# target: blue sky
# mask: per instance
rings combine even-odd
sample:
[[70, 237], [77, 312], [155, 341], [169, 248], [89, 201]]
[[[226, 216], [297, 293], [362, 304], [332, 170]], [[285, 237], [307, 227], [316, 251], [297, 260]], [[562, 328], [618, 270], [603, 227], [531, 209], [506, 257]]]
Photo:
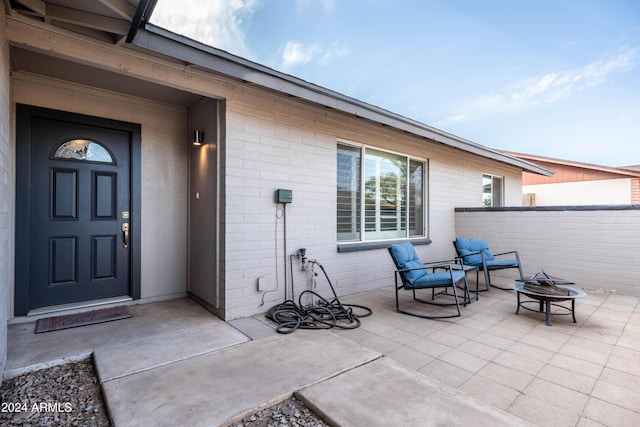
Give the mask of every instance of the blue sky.
[[151, 22], [204, 43], [492, 148], [609, 166], [640, 165], [640, 0], [240, 0], [158, 0]]

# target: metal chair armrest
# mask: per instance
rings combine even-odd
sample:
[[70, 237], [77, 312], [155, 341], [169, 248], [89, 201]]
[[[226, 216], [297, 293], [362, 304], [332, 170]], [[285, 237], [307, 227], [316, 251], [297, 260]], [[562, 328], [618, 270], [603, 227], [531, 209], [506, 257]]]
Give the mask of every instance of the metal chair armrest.
[[494, 254], [493, 253], [494, 257], [505, 255], [511, 254], [515, 254], [518, 255], [518, 251], [516, 250], [512, 250], [514, 251], [510, 251]]
[[452, 268], [452, 264], [457, 264], [459, 263], [455, 259], [451, 259], [449, 260], [442, 260], [425, 263], [425, 267], [435, 270], [436, 269], [443, 269], [448, 270]]
[[401, 273], [409, 272], [413, 271], [424, 270], [429, 270], [427, 269], [431, 267], [420, 267], [409, 269], [397, 269], [396, 272]]

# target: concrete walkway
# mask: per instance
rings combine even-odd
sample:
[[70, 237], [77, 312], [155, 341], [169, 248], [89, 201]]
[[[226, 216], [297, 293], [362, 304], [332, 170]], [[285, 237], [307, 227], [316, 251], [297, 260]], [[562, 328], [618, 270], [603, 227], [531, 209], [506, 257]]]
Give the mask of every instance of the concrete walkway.
[[[136, 364], [151, 365], [160, 365], [249, 341], [248, 337], [214, 316], [193, 301], [185, 298], [157, 303], [129, 306], [133, 318], [99, 324], [39, 334], [35, 334], [35, 322], [8, 325], [8, 353], [4, 376], [16, 376], [27, 370], [45, 367], [87, 357], [99, 353], [110, 358], [125, 355], [120, 368], [111, 368], [107, 374], [112, 378], [118, 376], [112, 369], [122, 369], [121, 375], [138, 371]], [[136, 353], [136, 348], [141, 349], [143, 354]]]
[[211, 426], [222, 425], [239, 418], [248, 412], [277, 403], [291, 396], [293, 392], [320, 382], [378, 358], [380, 354], [333, 334], [323, 332], [319, 334], [304, 333], [266, 338], [185, 359], [158, 367], [149, 366], [146, 370], [113, 379], [103, 376], [102, 372], [117, 364], [104, 357], [97, 357], [96, 362], [110, 416], [116, 426]]
[[362, 304], [373, 309], [373, 316], [362, 319], [362, 326], [356, 330], [300, 331], [279, 336], [263, 315], [224, 323], [188, 299], [132, 306], [133, 319], [35, 335], [35, 323], [10, 325], [6, 378], [28, 370], [93, 354], [110, 414], [116, 426], [227, 425], [246, 414], [278, 402], [294, 394], [334, 425], [349, 426], [374, 425], [548, 425], [574, 427], [640, 425], [640, 308], [637, 298], [594, 293], [577, 302], [577, 324], [568, 316], [554, 316], [552, 327], [546, 326], [543, 314], [526, 312], [515, 315], [515, 294], [497, 290], [480, 294], [480, 300], [465, 307], [461, 318], [434, 321], [395, 313], [392, 287], [341, 298], [344, 303]]

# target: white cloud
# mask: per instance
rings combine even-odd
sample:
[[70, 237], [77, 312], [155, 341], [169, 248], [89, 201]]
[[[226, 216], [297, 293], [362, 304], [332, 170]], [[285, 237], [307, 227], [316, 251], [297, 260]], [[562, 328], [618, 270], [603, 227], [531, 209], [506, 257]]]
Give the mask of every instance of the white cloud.
[[325, 49], [321, 57], [321, 63], [328, 63], [338, 58], [348, 56], [351, 52], [348, 46], [344, 45], [337, 41], [333, 42], [329, 48]]
[[328, 47], [323, 47], [322, 45], [314, 43], [308, 44], [293, 40], [287, 42], [283, 50], [282, 61], [282, 68], [287, 69], [299, 65], [303, 65], [316, 60], [319, 64], [326, 64], [340, 57], [348, 55], [350, 51], [347, 47], [338, 42], [334, 42]]
[[288, 41], [284, 47], [282, 59], [282, 64], [285, 69], [300, 64], [305, 64], [311, 62], [317, 54], [318, 47], [314, 45], [304, 45], [303, 43], [296, 41]]
[[256, 9], [259, 0], [159, 0], [154, 10], [151, 21], [154, 24], [198, 41], [205, 44], [243, 56], [247, 56], [247, 50], [242, 29], [242, 24]]
[[616, 55], [588, 64], [581, 68], [549, 73], [521, 80], [497, 93], [475, 99], [453, 112], [447, 121], [452, 122], [464, 121], [475, 115], [514, 112], [554, 103], [567, 98], [575, 93], [605, 82], [610, 75], [616, 72], [632, 68], [637, 61], [637, 50], [626, 50]]

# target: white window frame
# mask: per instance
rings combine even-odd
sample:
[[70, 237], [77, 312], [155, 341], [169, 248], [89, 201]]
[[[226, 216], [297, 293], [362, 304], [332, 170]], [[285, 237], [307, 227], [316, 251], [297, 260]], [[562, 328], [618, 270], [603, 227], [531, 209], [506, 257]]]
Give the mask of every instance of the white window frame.
[[[375, 242], [404, 239], [419, 238], [423, 240], [427, 235], [428, 184], [428, 159], [423, 158], [350, 141], [338, 140], [337, 149], [341, 146], [359, 150], [360, 165], [359, 174], [359, 218], [353, 218], [352, 223], [359, 221], [359, 228], [352, 239], [346, 238], [340, 239], [340, 234], [336, 229], [336, 240], [340, 244]], [[365, 173], [367, 154], [367, 150], [389, 155], [402, 157], [405, 162], [407, 170], [412, 166], [412, 162], [419, 163], [422, 168], [420, 201], [422, 205], [421, 214], [421, 230], [411, 230], [410, 225], [410, 218], [411, 214], [410, 201], [416, 199], [409, 194], [410, 188], [408, 181], [406, 187], [406, 206], [404, 214], [404, 218], [396, 216], [398, 223], [404, 221], [405, 229], [386, 232], [380, 229], [380, 221], [385, 218], [380, 211], [380, 199], [376, 199], [376, 230], [372, 232], [377, 234], [376, 238], [371, 238], [372, 231], [367, 230], [366, 182]], [[399, 182], [398, 188], [404, 183]], [[380, 175], [376, 173], [378, 179]], [[399, 235], [401, 231], [405, 232]]]
[[[482, 173], [482, 207], [500, 207], [504, 206], [504, 200], [505, 180], [504, 176], [495, 175], [486, 173]], [[488, 185], [489, 191], [485, 191]], [[490, 194], [487, 198], [486, 194]], [[496, 199], [496, 192], [497, 194], [497, 202]]]

